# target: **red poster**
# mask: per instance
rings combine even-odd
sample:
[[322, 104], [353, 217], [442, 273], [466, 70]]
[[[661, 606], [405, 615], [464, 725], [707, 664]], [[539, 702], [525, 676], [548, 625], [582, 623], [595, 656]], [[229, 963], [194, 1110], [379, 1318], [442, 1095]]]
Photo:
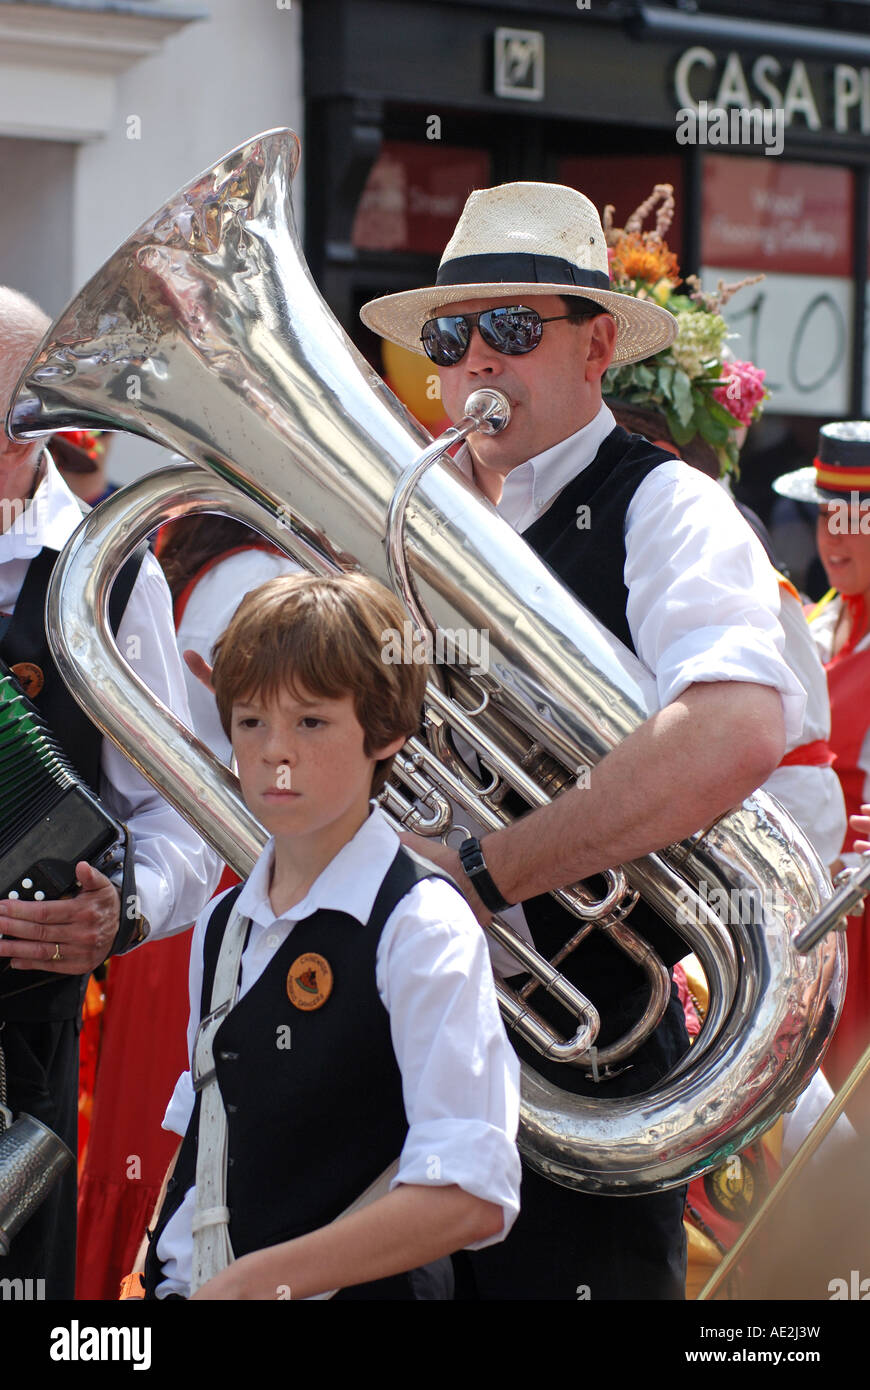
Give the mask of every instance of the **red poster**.
[[852, 273], [853, 174], [846, 168], [784, 161], [780, 158], [709, 155], [703, 161], [702, 261], [705, 265], [771, 272], [849, 277]]
[[490, 157], [488, 151], [455, 147], [444, 147], [435, 142], [422, 144], [386, 141], [376, 162], [370, 172], [357, 209], [352, 234], [353, 245], [362, 249], [410, 251], [440, 255], [452, 233], [469, 193], [474, 189], [490, 185]]

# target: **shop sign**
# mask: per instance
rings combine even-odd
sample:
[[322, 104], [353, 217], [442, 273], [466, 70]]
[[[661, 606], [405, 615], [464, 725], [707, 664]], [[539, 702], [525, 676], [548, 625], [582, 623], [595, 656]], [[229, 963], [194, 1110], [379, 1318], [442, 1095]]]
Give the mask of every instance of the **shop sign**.
[[758, 108], [783, 111], [785, 127], [795, 126], [812, 131], [821, 131], [825, 125], [840, 134], [855, 133], [870, 135], [870, 67], [838, 63], [811, 73], [802, 59], [782, 60], [773, 54], [764, 53], [752, 58], [732, 50], [723, 59], [705, 46], [693, 46], [679, 55], [674, 72], [674, 95], [679, 108], [697, 110], [704, 100], [714, 109], [736, 108], [743, 110]]
[[496, 95], [505, 98], [540, 101], [544, 96], [544, 37], [541, 32], [501, 27], [496, 29], [494, 39], [494, 91]]

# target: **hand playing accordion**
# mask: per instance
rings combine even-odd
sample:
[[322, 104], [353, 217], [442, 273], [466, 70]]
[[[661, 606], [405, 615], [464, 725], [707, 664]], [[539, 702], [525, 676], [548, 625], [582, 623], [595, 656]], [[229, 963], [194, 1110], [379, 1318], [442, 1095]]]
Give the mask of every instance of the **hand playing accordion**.
[[[138, 915], [121, 920], [121, 895], [128, 902], [127, 886], [132, 889], [132, 855], [126, 828], [112, 818], [76, 773], [37, 711], [21, 690], [10, 670], [0, 661], [0, 997], [16, 991], [11, 971], [35, 971], [74, 975], [87, 974], [111, 953], [128, 945]], [[120, 882], [121, 894], [107, 875], [114, 872]]]

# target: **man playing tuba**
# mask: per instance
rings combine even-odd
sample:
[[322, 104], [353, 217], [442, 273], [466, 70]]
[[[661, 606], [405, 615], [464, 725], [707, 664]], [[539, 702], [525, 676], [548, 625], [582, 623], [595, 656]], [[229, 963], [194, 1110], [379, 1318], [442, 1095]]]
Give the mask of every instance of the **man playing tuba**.
[[[419, 839], [415, 846], [454, 875], [484, 922], [497, 910], [549, 955], [576, 929], [576, 922], [548, 893], [681, 840], [737, 805], [765, 780], [800, 731], [805, 695], [783, 660], [777, 585], [759, 543], [734, 508], [724, 508], [717, 485], [651, 444], [618, 428], [602, 399], [601, 380], [610, 363], [638, 361], [662, 349], [674, 338], [673, 318], [655, 304], [610, 291], [604, 232], [594, 206], [579, 192], [559, 185], [519, 183], [474, 192], [442, 257], [435, 286], [376, 299], [363, 307], [362, 319], [377, 334], [430, 358], [438, 367], [445, 411], [460, 420], [469, 391], [494, 386], [507, 395], [513, 415], [503, 433], [472, 435], [455, 462], [571, 590], [655, 675], [661, 708], [595, 768], [588, 781], [502, 830], [467, 840], [458, 853]], [[468, 1297], [485, 1299], [682, 1298], [684, 1285], [683, 1189], [620, 1200], [568, 1190], [524, 1169], [521, 1216], [504, 1244], [467, 1257]], [[688, 1044], [676, 992], [660, 1025], [621, 1071], [597, 1074], [548, 1062], [517, 1043], [521, 1057], [566, 1090], [609, 1099], [645, 1092], [673, 1066]], [[642, 1013], [648, 992], [639, 972], [600, 932], [592, 932], [562, 967], [602, 1013], [601, 1046], [622, 1034]], [[629, 919], [671, 967], [686, 951], [676, 934], [641, 901]]]

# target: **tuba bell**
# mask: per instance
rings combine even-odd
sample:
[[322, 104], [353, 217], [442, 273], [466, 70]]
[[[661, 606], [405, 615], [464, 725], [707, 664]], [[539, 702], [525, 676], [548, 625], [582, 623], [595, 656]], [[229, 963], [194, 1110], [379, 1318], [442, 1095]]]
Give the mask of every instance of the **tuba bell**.
[[[125, 557], [161, 522], [203, 510], [232, 513], [319, 574], [359, 567], [388, 584], [398, 565], [409, 610], [435, 633], [487, 631], [489, 666], [474, 674], [467, 661], [435, 671], [427, 695], [427, 736], [408, 742], [385, 804], [398, 821], [424, 833], [447, 834], [455, 807], [485, 829], [504, 824], [507, 789], [534, 807], [553, 797], [636, 728], [656, 706], [655, 684], [644, 666], [597, 622], [449, 463], [416, 474], [415, 464], [432, 442], [345, 336], [310, 279], [294, 228], [290, 192], [300, 147], [293, 132], [276, 129], [235, 149], [182, 190], [132, 235], [59, 317], [21, 379], [6, 426], [13, 438], [29, 439], [70, 427], [133, 431], [183, 455], [192, 465], [163, 470], [107, 500], [83, 522], [55, 570], [47, 625], [58, 667], [85, 711], [241, 875], [249, 871], [263, 834], [241, 801], [234, 778], [145, 688], [119, 654], [106, 619], [110, 586]], [[567, 1041], [546, 1034], [527, 990], [519, 998], [498, 984], [505, 1020], [552, 1059], [614, 1066], [655, 1026], [668, 1002], [669, 973], [631, 926], [630, 907], [640, 893], [698, 955], [710, 986], [711, 1010], [696, 1046], [655, 1090], [626, 1100], [587, 1099], [558, 1088], [527, 1066], [523, 1069], [520, 1147], [531, 1167], [564, 1186], [625, 1195], [671, 1187], [704, 1171], [763, 1131], [799, 1095], [821, 1060], [841, 1008], [846, 969], [839, 939], [800, 955], [790, 938], [830, 896], [828, 875], [806, 838], [776, 802], [760, 793], [692, 839], [609, 872], [602, 896], [582, 884], [557, 895], [578, 915], [580, 932], [603, 929], [623, 945], [649, 979], [650, 1005], [632, 1033], [595, 1053], [598, 1018], [586, 999], [502, 923], [492, 930], [549, 991], [576, 1004], [578, 1031]], [[736, 895], [760, 905], [756, 923], [716, 907]], [[455, 749], [459, 737], [477, 749], [484, 772], [473, 776]]]

